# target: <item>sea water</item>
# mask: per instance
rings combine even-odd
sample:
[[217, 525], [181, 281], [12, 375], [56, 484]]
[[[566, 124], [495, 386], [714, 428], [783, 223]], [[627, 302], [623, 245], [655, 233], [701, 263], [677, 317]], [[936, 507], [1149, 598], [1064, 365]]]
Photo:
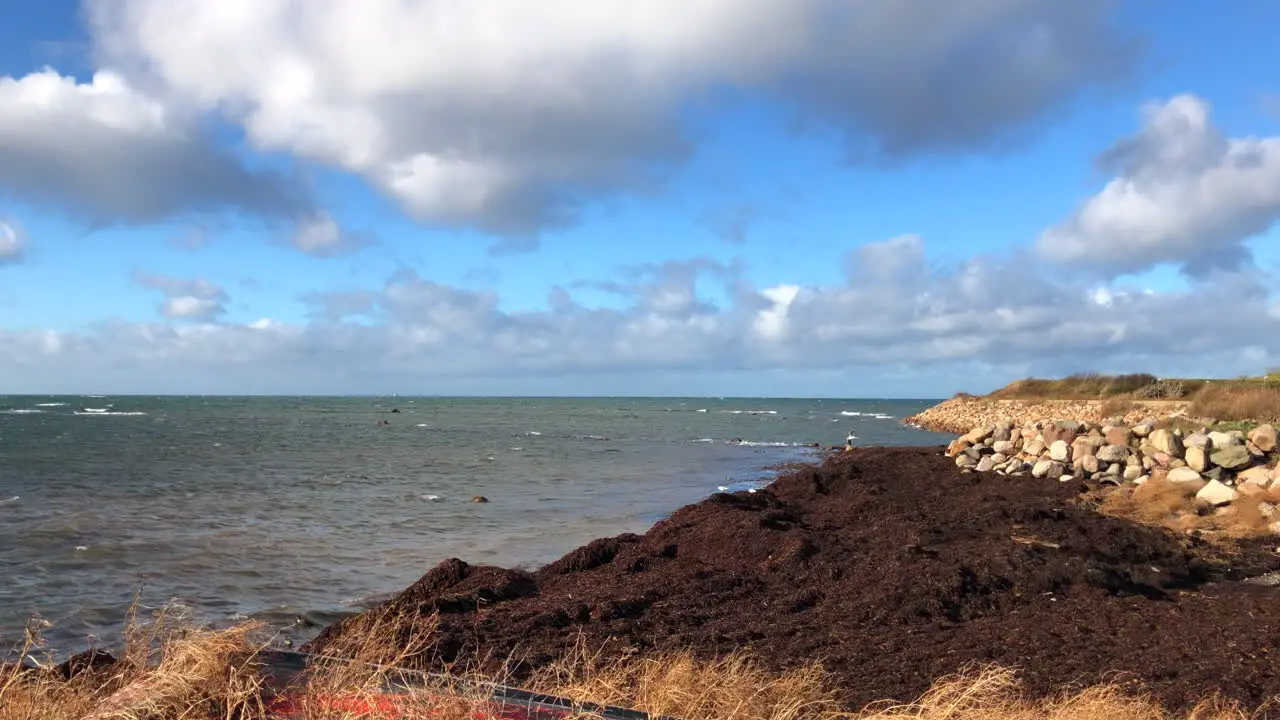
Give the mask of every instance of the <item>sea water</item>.
[[115, 640], [129, 604], [182, 606], [207, 623], [224, 623], [250, 617], [297, 636], [405, 588], [441, 560], [456, 556], [472, 563], [535, 568], [594, 538], [644, 530], [673, 510], [717, 491], [757, 488], [771, 478], [770, 466], [812, 458], [808, 444], [842, 445], [851, 431], [860, 445], [934, 445], [950, 438], [903, 426], [901, 419], [928, 406], [931, 402], [882, 400], [311, 398], [135, 397], [0, 397], [0, 651], [21, 641], [23, 628], [36, 614], [46, 623], [45, 638], [58, 656]]

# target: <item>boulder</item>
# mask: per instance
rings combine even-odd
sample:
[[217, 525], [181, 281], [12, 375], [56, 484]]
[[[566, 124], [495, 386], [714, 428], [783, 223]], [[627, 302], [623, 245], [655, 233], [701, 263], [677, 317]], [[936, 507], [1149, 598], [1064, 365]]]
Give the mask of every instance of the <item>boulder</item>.
[[1140, 477], [1143, 473], [1140, 466], [1130, 465], [1125, 467], [1123, 474], [1124, 479], [1131, 482]]
[[1013, 428], [1010, 432], [1009, 442], [1010, 441], [1015, 443], [1021, 440], [1023, 436], [1023, 432], [1021, 428]]
[[1246, 448], [1241, 445], [1230, 445], [1216, 450], [1210, 455], [1210, 459], [1214, 464], [1227, 469], [1235, 469], [1247, 466], [1252, 463], [1252, 457]]
[[[1203, 473], [1203, 477], [1209, 480], [1214, 480], [1223, 481], [1226, 471], [1220, 467], [1213, 466]], [[1228, 485], [1232, 484], [1231, 482], [1227, 482]]]
[[979, 472], [990, 472], [995, 468], [995, 464], [993, 460], [992, 456], [985, 456], [977, 464], [975, 469]]
[[995, 427], [990, 425], [982, 427], [975, 428], [963, 437], [973, 445], [989, 438], [994, 433]]
[[1232, 503], [1239, 497], [1239, 493], [1235, 490], [1218, 481], [1215, 480], [1210, 482], [1198, 491], [1195, 496], [1197, 500], [1206, 503], [1215, 507]]
[[1104, 434], [1107, 444], [1114, 445], [1126, 446], [1131, 442], [1133, 435], [1133, 431], [1125, 426], [1107, 428]]
[[1150, 441], [1157, 450], [1173, 457], [1181, 456], [1182, 452], [1182, 445], [1181, 438], [1172, 431], [1167, 429], [1158, 429], [1151, 432], [1150, 437]]
[[1143, 475], [1132, 481], [1136, 485], [1142, 485], [1150, 481], [1151, 477], [1150, 475]]
[[1042, 439], [1037, 437], [1024, 446], [1024, 453], [1031, 457], [1036, 458], [1042, 455], [1046, 448], [1045, 444]]
[[966, 454], [961, 454], [955, 457], [955, 464], [960, 468], [968, 468], [976, 466], [979, 461]]
[[1098, 449], [1096, 455], [1099, 460], [1107, 462], [1120, 462], [1126, 460], [1130, 454], [1130, 450], [1126, 445], [1112, 444], [1108, 444]]
[[1255, 444], [1251, 441], [1245, 441], [1245, 447], [1252, 456], [1256, 458], [1262, 458], [1268, 454], [1263, 451]]
[[954, 457], [972, 445], [965, 438], [961, 437], [954, 440], [949, 444], [946, 453], [946, 455]]
[[1237, 476], [1237, 485], [1244, 485], [1267, 486], [1270, 482], [1271, 470], [1265, 467], [1254, 467], [1240, 472]]
[[1009, 459], [1007, 455], [1000, 453], [996, 453], [988, 457], [992, 462], [995, 466], [1001, 466], [1007, 463], [1008, 459]]
[[1064, 472], [1064, 467], [1062, 463], [1051, 460], [1041, 460], [1034, 465], [1032, 471], [1032, 476], [1036, 478], [1043, 478], [1056, 479], [1062, 476]]
[[1197, 447], [1203, 449], [1207, 452], [1212, 450], [1212, 441], [1207, 433], [1196, 432], [1185, 437], [1183, 443], [1186, 448]]
[[1057, 440], [1050, 445], [1049, 450], [1049, 456], [1051, 460], [1062, 463], [1069, 462], [1071, 458], [1071, 446], [1067, 444], [1064, 440]]
[[1194, 445], [1186, 447], [1185, 461], [1187, 466], [1201, 473], [1208, 469], [1209, 465], [1209, 458], [1204, 446]]
[[1215, 431], [1207, 434], [1214, 449], [1220, 449], [1241, 444], [1237, 436], [1232, 433]]
[[1071, 443], [1071, 453], [1072, 457], [1077, 459], [1086, 455], [1095, 455], [1100, 444], [1093, 438], [1079, 437]]
[[1146, 438], [1153, 432], [1156, 422], [1154, 418], [1148, 418], [1132, 428], [1133, 434], [1140, 438]]
[[993, 443], [992, 448], [997, 453], [1006, 455], [1010, 455], [1017, 451], [1014, 442], [1007, 440], [998, 440]]
[[1098, 458], [1093, 455], [1086, 455], [1078, 458], [1081, 470], [1090, 474], [1098, 473], [1100, 468]]
[[1188, 467], [1183, 467], [1170, 470], [1167, 475], [1168, 481], [1174, 483], [1195, 482], [1203, 480], [1200, 473]]

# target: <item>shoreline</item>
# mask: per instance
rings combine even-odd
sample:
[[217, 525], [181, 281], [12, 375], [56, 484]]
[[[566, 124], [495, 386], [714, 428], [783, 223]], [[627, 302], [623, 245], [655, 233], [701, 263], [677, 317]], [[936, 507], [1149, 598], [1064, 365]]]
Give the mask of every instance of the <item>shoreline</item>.
[[[1280, 633], [1280, 609], [1274, 590], [1241, 581], [1280, 570], [1273, 548], [1241, 540], [1228, 553], [1210, 544], [1103, 515], [1079, 504], [1085, 484], [962, 472], [938, 445], [823, 450], [814, 463], [781, 471], [759, 492], [716, 493], [678, 509], [643, 533], [595, 539], [537, 570], [511, 570], [447, 559], [381, 605], [331, 625], [298, 650], [336, 652], [363, 621], [378, 619], [402, 647], [414, 623], [433, 615], [432, 650], [405, 659], [410, 667], [495, 672], [482, 658], [520, 658], [500, 674], [517, 682], [579, 648], [608, 657], [688, 652], [701, 661], [746, 652], [771, 673], [787, 673], [815, 659], [825, 659], [847, 711], [887, 698], [907, 702], [972, 661], [1016, 669], [1031, 698], [1051, 695], [1065, 686], [1109, 682], [1114, 672], [1129, 673], [1128, 691], [1150, 692], [1168, 709], [1181, 710], [1215, 692], [1254, 707], [1280, 691], [1265, 650]], [[1164, 637], [1150, 634], [1150, 624], [1180, 628]], [[1233, 667], [1230, 679], [1215, 668]]]

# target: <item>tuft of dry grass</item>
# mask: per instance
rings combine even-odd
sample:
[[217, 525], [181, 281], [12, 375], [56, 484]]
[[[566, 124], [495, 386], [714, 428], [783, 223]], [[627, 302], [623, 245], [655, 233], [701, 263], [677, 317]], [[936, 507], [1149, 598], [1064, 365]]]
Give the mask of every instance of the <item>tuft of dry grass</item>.
[[[33, 670], [14, 665], [0, 672], [0, 720], [184, 720], [188, 718], [237, 720], [265, 716], [262, 694], [264, 678], [255, 659], [262, 647], [260, 626], [250, 622], [219, 630], [195, 626], [172, 606], [160, 609], [146, 622], [138, 620], [135, 604], [125, 632], [123, 653], [116, 663], [103, 670], [79, 673], [68, 680], [51, 670], [52, 662], [41, 663], [41, 669]], [[42, 646], [38, 623], [32, 623], [19, 656], [31, 660]]]

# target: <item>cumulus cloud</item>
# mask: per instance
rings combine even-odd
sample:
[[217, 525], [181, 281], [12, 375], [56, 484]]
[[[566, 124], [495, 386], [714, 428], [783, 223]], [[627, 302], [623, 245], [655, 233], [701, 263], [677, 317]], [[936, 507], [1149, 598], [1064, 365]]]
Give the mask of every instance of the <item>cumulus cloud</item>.
[[228, 209], [269, 216], [293, 216], [305, 210], [307, 202], [294, 185], [276, 173], [247, 171], [235, 158], [214, 148], [176, 109], [140, 91], [117, 72], [100, 71], [84, 84], [49, 69], [19, 78], [0, 77], [0, 194], [55, 206], [96, 223], [152, 221], [175, 215], [216, 212]]
[[1124, 76], [1134, 55], [1132, 43], [1109, 23], [1115, 0], [968, 0], [941, 4], [922, 0], [713, 0], [480, 1], [396, 0], [289, 2], [282, 0], [88, 0], [87, 8], [100, 58], [182, 106], [220, 112], [242, 125], [252, 143], [357, 173], [423, 221], [519, 236], [570, 221], [583, 197], [600, 192], [650, 189], [689, 154], [692, 142], [678, 119], [686, 106], [723, 87], [748, 89], [775, 99], [800, 125], [836, 130], [851, 153], [894, 157], [989, 148], [1087, 87]]
[[183, 279], [164, 275], [139, 272], [134, 275], [135, 282], [144, 287], [159, 291], [165, 296], [158, 308], [161, 315], [170, 319], [200, 321], [211, 321], [226, 313], [225, 303], [229, 300], [228, 294], [220, 287], [200, 278]]
[[1141, 271], [1164, 264], [1177, 264], [1190, 276], [1203, 276], [1216, 270], [1241, 268], [1251, 261], [1245, 241], [1271, 227], [1280, 217], [1280, 137], [1227, 138], [1212, 122], [1208, 102], [1185, 94], [1144, 108], [1144, 124], [1138, 133], [1117, 143], [1099, 159], [1102, 165], [1117, 175], [1062, 223], [1042, 233], [1036, 248], [1046, 258], [1113, 276]]
[[21, 262], [26, 256], [28, 242], [25, 232], [21, 226], [14, 221], [0, 218], [0, 266]]
[[[700, 259], [642, 267], [609, 288], [622, 300], [617, 307], [590, 307], [575, 297], [573, 288], [555, 288], [544, 310], [504, 310], [496, 294], [445, 285], [409, 272], [396, 273], [381, 286], [304, 297], [316, 323], [286, 323], [267, 319], [253, 323], [115, 324], [90, 332], [0, 332], [0, 342], [13, 350], [0, 357], [0, 392], [5, 379], [55, 389], [92, 369], [99, 382], [108, 376], [134, 390], [155, 390], [155, 382], [169, 383], [176, 391], [371, 392], [446, 392], [545, 387], [567, 393], [593, 386], [586, 378], [601, 377], [643, 393], [650, 378], [686, 377], [680, 392], [709, 392], [703, 377], [842, 377], [863, 392], [875, 389], [878, 376], [897, 373], [921, 382], [948, 372], [963, 374], [947, 384], [971, 387], [964, 378], [1013, 374], [1144, 369], [1158, 372], [1212, 363], [1222, 373], [1249, 372], [1280, 361], [1280, 317], [1266, 277], [1240, 273], [1225, 283], [1202, 283], [1182, 292], [1152, 292], [1119, 284], [1075, 285], [1036, 275], [1028, 266], [978, 260], [940, 270], [926, 263], [920, 238], [907, 235], [853, 250], [848, 280], [838, 284], [750, 287], [739, 269]], [[202, 281], [148, 276], [143, 282], [172, 298], [225, 302], [225, 294]], [[765, 394], [798, 388], [747, 384], [736, 391]]]

